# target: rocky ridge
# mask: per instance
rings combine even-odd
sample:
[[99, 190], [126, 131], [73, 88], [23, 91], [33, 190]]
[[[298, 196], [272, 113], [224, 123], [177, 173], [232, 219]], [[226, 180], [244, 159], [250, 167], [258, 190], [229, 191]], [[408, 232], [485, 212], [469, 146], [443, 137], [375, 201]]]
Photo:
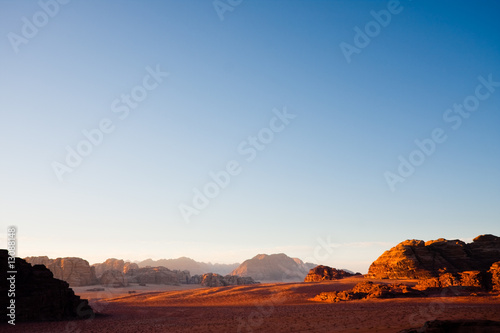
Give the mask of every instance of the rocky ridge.
[[56, 279], [64, 280], [71, 286], [83, 286], [97, 284], [98, 282], [96, 277], [94, 268], [89, 265], [88, 261], [77, 257], [70, 257], [50, 259], [46, 256], [39, 256], [37, 257], [27, 257], [23, 259], [27, 262], [33, 265], [43, 265], [49, 269]]
[[236, 285], [244, 285], [260, 283], [255, 281], [250, 277], [243, 277], [232, 275], [228, 275], [224, 276], [214, 273], [203, 274], [200, 278], [200, 282], [202, 286], [213, 287], [227, 286]]
[[462, 272], [471, 271], [476, 271], [485, 272], [489, 270], [493, 263], [500, 261], [500, 238], [493, 235], [482, 235], [475, 238], [472, 243], [468, 243], [458, 240], [448, 240], [441, 238], [437, 240], [425, 242], [421, 240], [407, 240], [385, 252], [370, 266], [367, 277], [382, 279], [428, 279], [440, 276], [445, 273], [457, 274]]
[[93, 264], [92, 267], [94, 267], [96, 277], [99, 279], [104, 272], [109, 270], [118, 271], [125, 274], [131, 269], [137, 269], [139, 268], [138, 264], [129, 262], [125, 262], [124, 260], [114, 258], [110, 258], [102, 263]]

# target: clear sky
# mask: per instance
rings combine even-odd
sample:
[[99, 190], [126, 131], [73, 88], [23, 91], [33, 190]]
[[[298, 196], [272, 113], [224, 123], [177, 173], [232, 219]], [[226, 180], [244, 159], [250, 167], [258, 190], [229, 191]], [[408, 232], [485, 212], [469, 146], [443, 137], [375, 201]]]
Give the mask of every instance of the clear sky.
[[[302, 1], [231, 0], [213, 1], [10, 1], [0, 1], [0, 216], [3, 244], [8, 224], [17, 226], [18, 255], [80, 256], [94, 263], [113, 257], [134, 260], [188, 256], [196, 260], [227, 263], [240, 262], [259, 253], [283, 253], [316, 263], [366, 272], [370, 263], [387, 249], [405, 239], [459, 238], [467, 240], [484, 233], [500, 234], [500, 4], [496, 1]], [[218, 186], [209, 174], [219, 174]]]

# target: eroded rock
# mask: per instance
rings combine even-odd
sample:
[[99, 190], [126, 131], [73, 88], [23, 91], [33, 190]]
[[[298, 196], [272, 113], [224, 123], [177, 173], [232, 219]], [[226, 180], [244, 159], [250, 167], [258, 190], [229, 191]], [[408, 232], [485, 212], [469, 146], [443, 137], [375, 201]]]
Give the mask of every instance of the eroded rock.
[[445, 273], [449, 273], [453, 274], [468, 271], [487, 271], [494, 262], [500, 261], [500, 238], [493, 235], [483, 235], [475, 238], [472, 243], [467, 244], [459, 240], [447, 240], [442, 238], [437, 240], [429, 241], [425, 243], [420, 240], [408, 240], [401, 243], [385, 252], [371, 265], [367, 276], [371, 278], [392, 279], [428, 279], [439, 276]]
[[337, 269], [327, 266], [319, 265], [314, 268], [310, 270], [307, 276], [305, 277], [304, 282], [319, 282], [327, 280], [335, 280], [356, 275], [362, 275], [359, 273], [353, 274], [344, 270]]
[[97, 284], [97, 280], [94, 268], [89, 265], [88, 261], [77, 257], [70, 257], [51, 259], [45, 256], [38, 257], [28, 257], [24, 259], [33, 265], [43, 265], [49, 269], [53, 274], [55, 278], [68, 282], [70, 286], [84, 286]]

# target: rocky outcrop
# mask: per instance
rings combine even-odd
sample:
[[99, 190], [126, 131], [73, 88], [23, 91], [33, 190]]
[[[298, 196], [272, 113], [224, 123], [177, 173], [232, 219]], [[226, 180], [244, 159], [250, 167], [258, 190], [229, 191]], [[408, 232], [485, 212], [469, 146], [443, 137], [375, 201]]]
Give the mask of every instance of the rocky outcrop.
[[83, 286], [97, 284], [97, 277], [96, 279], [94, 268], [89, 265], [88, 261], [77, 257], [70, 257], [51, 259], [45, 256], [38, 257], [28, 257], [24, 259], [33, 265], [44, 265], [52, 272], [55, 278], [65, 281], [71, 286]]
[[[30, 321], [47, 321], [68, 319], [87, 318], [93, 317], [94, 313], [87, 301], [75, 295], [73, 291], [69, 286], [67, 282], [54, 278], [52, 272], [43, 265], [31, 265], [21, 258], [15, 258], [15, 271], [16, 269], [14, 289], [15, 298], [15, 322]], [[0, 299], [0, 314], [2, 323], [10, 320], [7, 307], [10, 301], [6, 294], [11, 286], [3, 282], [0, 286], [0, 292], [2, 296]], [[0, 268], [3, 276], [8, 271], [7, 262], [8, 254], [7, 250], [0, 250]]]
[[208, 273], [202, 275], [201, 284], [203, 286], [211, 287], [215, 287], [226, 286], [227, 284], [224, 279], [224, 277], [218, 274], [214, 273]]
[[421, 279], [415, 287], [415, 289], [421, 290], [425, 290], [431, 288], [465, 287], [467, 287], [470, 289], [488, 289], [490, 284], [488, 276], [485, 272], [477, 271], [466, 271], [458, 273], [443, 273], [436, 277], [425, 279]]
[[100, 278], [102, 274], [106, 271], [111, 270], [118, 271], [125, 274], [131, 269], [138, 269], [139, 267], [136, 263], [126, 262], [120, 259], [110, 258], [105, 261], [105, 262], [92, 265], [95, 270], [95, 274], [97, 278]]
[[304, 282], [319, 282], [327, 280], [336, 280], [356, 275], [362, 276], [360, 273], [353, 274], [350, 272], [344, 270], [340, 270], [327, 266], [319, 265], [314, 268], [310, 270], [307, 276], [305, 277]]
[[250, 277], [242, 277], [238, 276], [230, 275], [223, 276], [215, 273], [208, 273], [201, 276], [201, 282], [200, 282], [202, 286], [213, 287], [227, 286], [234, 285], [245, 285], [259, 283], [255, 281]]
[[128, 282], [124, 275], [121, 271], [117, 270], [108, 270], [104, 272], [103, 273], [99, 279], [99, 284], [109, 287], [124, 287], [128, 286]]
[[500, 261], [498, 262], [496, 262], [493, 264], [488, 272], [490, 274], [491, 278], [491, 285], [492, 289], [496, 291], [500, 291]]
[[189, 284], [201, 284], [202, 279], [202, 275], [194, 275], [190, 277]]
[[484, 320], [474, 320], [463, 319], [459, 320], [439, 320], [427, 321], [422, 327], [415, 329], [410, 329], [401, 331], [398, 333], [431, 333], [454, 332], [477, 332], [500, 333], [500, 322], [496, 321]]
[[494, 262], [500, 261], [500, 238], [492, 235], [483, 235], [475, 238], [472, 243], [467, 244], [459, 240], [447, 240], [442, 238], [437, 240], [425, 242], [418, 240], [408, 240], [399, 244], [383, 254], [371, 265], [367, 276], [371, 278], [392, 279], [428, 279], [439, 276], [444, 273], [451, 273], [453, 274], [468, 271], [487, 271]]
[[162, 266], [167, 268], [171, 270], [178, 270], [182, 271], [187, 270], [194, 275], [201, 275], [205, 273], [212, 272], [224, 275], [231, 273], [235, 269], [240, 265], [238, 263], [230, 264], [225, 264], [198, 262], [190, 258], [186, 257], [181, 257], [176, 259], [161, 259], [157, 260], [147, 259], [138, 263], [139, 267], [148, 267], [146, 266], [155, 267]]
[[245, 277], [251, 277], [256, 280], [263, 281], [303, 281], [307, 275], [309, 270], [315, 266], [317, 266], [309, 263], [304, 263], [299, 259], [290, 258], [284, 253], [270, 255], [264, 254], [260, 254], [250, 259], [245, 261], [236, 269], [230, 274]]
[[381, 298], [412, 297], [421, 297], [425, 295], [417, 290], [415, 290], [408, 286], [403, 284], [377, 284], [370, 281], [364, 281], [355, 285], [354, 288], [346, 291], [342, 291], [324, 292], [316, 296], [312, 299], [313, 301], [330, 302], [330, 303], [360, 299]]
[[189, 283], [190, 279], [190, 273], [187, 271], [173, 271], [168, 269], [164, 267], [143, 267], [145, 268], [131, 269], [124, 275], [129, 283], [157, 284], [176, 285], [181, 284], [181, 283], [185, 284]]

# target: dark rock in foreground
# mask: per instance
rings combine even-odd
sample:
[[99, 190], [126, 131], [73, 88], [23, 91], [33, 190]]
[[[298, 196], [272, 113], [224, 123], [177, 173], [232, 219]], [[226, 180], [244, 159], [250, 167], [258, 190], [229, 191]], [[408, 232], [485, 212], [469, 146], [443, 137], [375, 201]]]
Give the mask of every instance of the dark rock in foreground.
[[[69, 286], [67, 282], [54, 278], [52, 272], [43, 265], [31, 265], [24, 260], [16, 257], [15, 262], [15, 297], [9, 298], [7, 294], [11, 286], [3, 282], [0, 286], [0, 291], [1, 295], [0, 302], [0, 314], [2, 318], [1, 322], [6, 322], [11, 319], [8, 315], [11, 311], [7, 308], [11, 299], [15, 299], [15, 322], [38, 321], [50, 321], [68, 319], [89, 318], [94, 316], [94, 313], [87, 301], [75, 295], [73, 291]], [[9, 270], [8, 265], [8, 254], [7, 250], [0, 250], [0, 268], [2, 272], [2, 277]]]
[[305, 277], [304, 282], [318, 282], [328, 280], [336, 280], [356, 275], [362, 276], [360, 273], [353, 274], [344, 270], [337, 269], [327, 266], [319, 265], [309, 271], [308, 275]]
[[444, 332], [451, 333], [500, 333], [500, 322], [496, 321], [484, 320], [435, 320], [433, 321], [429, 321], [424, 324], [423, 327], [416, 329], [411, 329], [400, 331], [400, 333], [440, 333]]

